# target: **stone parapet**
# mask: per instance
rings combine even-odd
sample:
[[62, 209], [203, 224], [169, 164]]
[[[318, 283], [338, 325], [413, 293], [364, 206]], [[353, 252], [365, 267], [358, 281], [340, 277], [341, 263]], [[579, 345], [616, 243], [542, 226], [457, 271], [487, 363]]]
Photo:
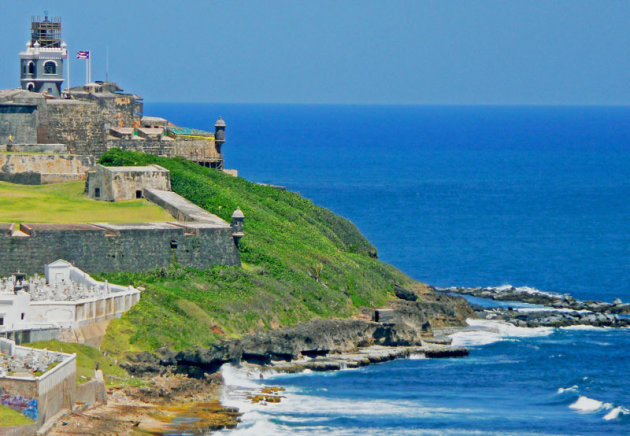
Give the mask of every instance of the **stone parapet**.
[[87, 175], [87, 171], [94, 166], [95, 159], [94, 156], [58, 154], [1, 153], [0, 154], [0, 180], [13, 183], [28, 184], [43, 184], [67, 182], [72, 181], [85, 180]]
[[233, 241], [231, 227], [204, 223], [152, 223], [130, 224], [97, 223], [93, 224], [21, 224], [21, 231], [28, 236], [12, 236], [11, 224], [0, 225], [0, 275], [10, 275], [19, 270], [26, 273], [44, 273], [44, 265], [59, 259], [65, 259], [86, 272], [144, 271], [177, 263], [198, 269], [206, 269], [216, 265], [240, 265], [239, 252]]

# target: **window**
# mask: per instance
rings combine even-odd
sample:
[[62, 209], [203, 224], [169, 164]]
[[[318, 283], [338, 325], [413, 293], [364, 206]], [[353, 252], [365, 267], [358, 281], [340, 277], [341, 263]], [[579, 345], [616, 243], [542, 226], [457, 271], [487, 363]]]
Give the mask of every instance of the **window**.
[[28, 83], [27, 86], [27, 90], [30, 91], [34, 91], [34, 84], [32, 83]]
[[177, 241], [175, 240], [171, 240], [171, 241], [170, 245], [171, 249], [177, 249], [178, 247]]
[[21, 313], [21, 320], [24, 320], [25, 316], [25, 313]]
[[4, 316], [0, 316], [0, 326], [3, 326], [4, 324]]
[[95, 198], [100, 198], [100, 188], [95, 188], [94, 193]]
[[52, 61], [47, 61], [44, 65], [44, 73], [47, 74], [56, 74], [57, 65], [56, 62]]
[[32, 61], [28, 63], [28, 74], [34, 74], [35, 72], [35, 65]]
[[142, 193], [142, 191], [140, 190], [136, 190], [136, 198], [139, 199], [143, 198]]

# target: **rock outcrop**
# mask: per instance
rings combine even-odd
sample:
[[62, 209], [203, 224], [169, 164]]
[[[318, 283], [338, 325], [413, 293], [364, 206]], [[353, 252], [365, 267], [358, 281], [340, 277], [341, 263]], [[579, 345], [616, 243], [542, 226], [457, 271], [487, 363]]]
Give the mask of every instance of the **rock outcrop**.
[[541, 291], [526, 287], [503, 286], [499, 287], [477, 287], [467, 288], [461, 287], [439, 288], [434, 288], [434, 290], [440, 293], [445, 293], [467, 295], [499, 301], [514, 301], [537, 305], [546, 306], [559, 309], [584, 310], [597, 313], [626, 314], [630, 314], [630, 303], [623, 303], [620, 299], [616, 299], [613, 303], [609, 303], [601, 301], [584, 301], [578, 300], [567, 294], [562, 295]]
[[[158, 349], [156, 354], [138, 353], [128, 356], [128, 362], [123, 365], [131, 374], [161, 374], [167, 372], [184, 373], [194, 377], [200, 377], [215, 372], [226, 362], [238, 363], [242, 361], [264, 366], [279, 361], [289, 362], [307, 358], [315, 358], [353, 352], [362, 347], [380, 346], [391, 347], [423, 346], [423, 339], [433, 337], [432, 326], [464, 326], [466, 318], [475, 314], [463, 298], [444, 295], [428, 294], [422, 296], [420, 301], [396, 300], [390, 306], [391, 318], [386, 322], [376, 322], [363, 319], [316, 319], [290, 327], [262, 331], [234, 340], [226, 340], [208, 348], [176, 352], [166, 349]], [[439, 349], [444, 357], [449, 353], [443, 346]], [[464, 355], [462, 349], [453, 355]]]
[[520, 327], [564, 327], [578, 325], [588, 325], [598, 327], [613, 327], [617, 328], [630, 326], [630, 318], [625, 318], [615, 314], [611, 314], [580, 311], [562, 311], [551, 309], [532, 312], [515, 310], [506, 308], [496, 308], [488, 309], [477, 307], [476, 312], [477, 316], [484, 319], [492, 319], [505, 321]]

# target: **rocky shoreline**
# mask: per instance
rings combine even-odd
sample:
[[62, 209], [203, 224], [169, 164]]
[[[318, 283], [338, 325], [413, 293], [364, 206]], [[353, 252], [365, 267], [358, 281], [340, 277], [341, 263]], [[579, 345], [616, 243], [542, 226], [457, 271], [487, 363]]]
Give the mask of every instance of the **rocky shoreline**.
[[[185, 374], [194, 378], [204, 378], [206, 374], [215, 373], [225, 363], [239, 364], [244, 363], [275, 367], [307, 361], [309, 366], [325, 366], [338, 367], [337, 363], [321, 363], [329, 361], [338, 361], [337, 356], [350, 353], [373, 346], [390, 347], [419, 347], [432, 353], [427, 344], [432, 343], [436, 354], [438, 348], [447, 346], [443, 339], [434, 339], [433, 328], [466, 326], [466, 319], [475, 315], [463, 298], [430, 293], [422, 296], [418, 302], [400, 299], [392, 302], [387, 309], [365, 310], [360, 319], [316, 319], [291, 327], [257, 332], [239, 339], [225, 340], [209, 348], [174, 352], [167, 348], [158, 349], [156, 353], [138, 353], [128, 355], [128, 361], [122, 365], [131, 374], [142, 377], [170, 373]], [[374, 321], [380, 315], [382, 321]]]
[[471, 304], [476, 316], [482, 319], [505, 321], [519, 327], [565, 327], [581, 325], [600, 327], [610, 327], [615, 328], [630, 327], [630, 317], [622, 316], [630, 313], [630, 303], [624, 303], [618, 299], [611, 303], [599, 301], [580, 301], [568, 295], [559, 295], [526, 288], [516, 288], [512, 286], [486, 287], [463, 288], [459, 287], [443, 288], [435, 288], [435, 291], [441, 293], [466, 295], [498, 301], [525, 303], [543, 307], [524, 308], [520, 307], [499, 307], [487, 308], [479, 305]]
[[[259, 374], [338, 370], [359, 367], [413, 356], [431, 358], [464, 357], [470, 352], [466, 347], [451, 347], [446, 327], [460, 328], [466, 326], [466, 320], [475, 314], [463, 298], [437, 294], [430, 292], [419, 296], [398, 286], [396, 293], [399, 299], [391, 301], [386, 309], [364, 309], [357, 319], [316, 319], [286, 328], [257, 332], [238, 339], [225, 340], [209, 348], [183, 351], [175, 351], [163, 348], [154, 353], [129, 353], [127, 362], [121, 364], [132, 376], [137, 377], [140, 387], [108, 388], [107, 403], [87, 410], [76, 410], [57, 422], [51, 434], [74, 434], [78, 428], [112, 429], [118, 434], [135, 434], [136, 429], [155, 434], [169, 434], [174, 432], [199, 433], [236, 426], [239, 420], [238, 410], [220, 405], [220, 392], [225, 385], [219, 371], [222, 365], [231, 364], [248, 368]], [[282, 401], [281, 388], [264, 385], [261, 389], [245, 393], [247, 401], [264, 404]], [[184, 423], [177, 421], [178, 417], [185, 418]]]
[[622, 314], [630, 314], [630, 303], [623, 303], [619, 298], [611, 303], [600, 301], [581, 301], [567, 294], [562, 295], [541, 291], [527, 287], [516, 287], [508, 285], [497, 287], [456, 287], [442, 288], [436, 287], [431, 289], [440, 293], [466, 295], [499, 301], [513, 301], [545, 306], [557, 309], [569, 309], [579, 311], [585, 310], [590, 312], [599, 313]]

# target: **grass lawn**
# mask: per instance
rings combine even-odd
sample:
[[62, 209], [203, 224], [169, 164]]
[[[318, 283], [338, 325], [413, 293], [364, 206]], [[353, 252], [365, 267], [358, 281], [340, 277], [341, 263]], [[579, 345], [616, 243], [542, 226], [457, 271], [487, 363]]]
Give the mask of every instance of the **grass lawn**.
[[32, 424], [34, 422], [19, 412], [5, 406], [0, 405], [0, 427], [7, 426], [15, 426]]
[[74, 223], [97, 222], [115, 222], [124, 223], [162, 221], [172, 221], [173, 217], [162, 208], [143, 199], [117, 202], [98, 201], [90, 199], [83, 194], [85, 182], [75, 182], [45, 185], [22, 185], [0, 182], [0, 222], [29, 223]]

